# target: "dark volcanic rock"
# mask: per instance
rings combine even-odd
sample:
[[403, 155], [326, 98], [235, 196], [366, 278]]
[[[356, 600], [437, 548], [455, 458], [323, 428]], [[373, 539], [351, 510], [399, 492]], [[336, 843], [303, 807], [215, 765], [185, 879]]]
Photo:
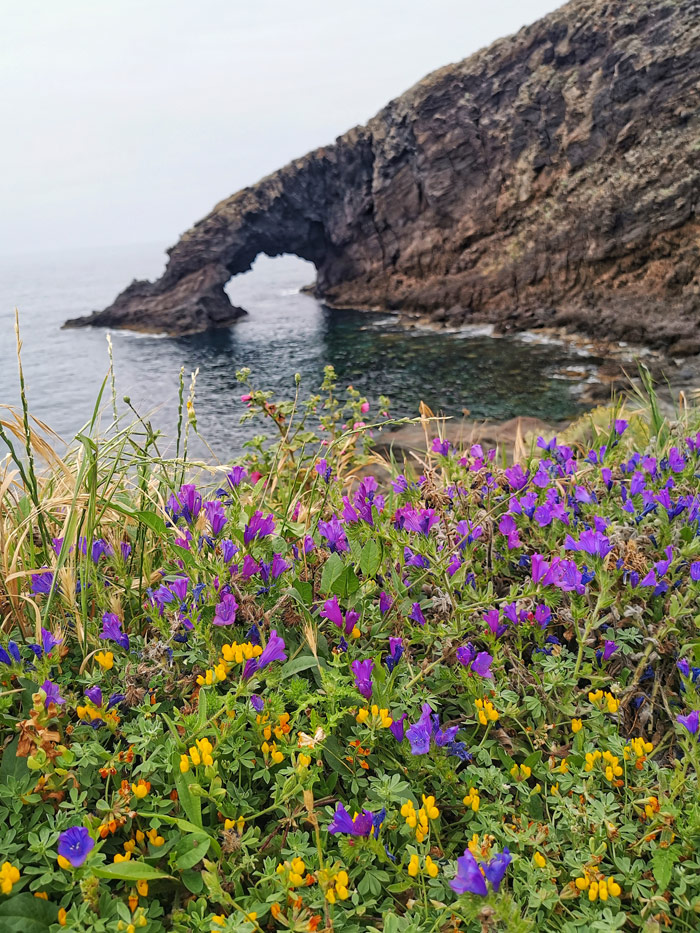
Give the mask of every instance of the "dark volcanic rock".
[[697, 214], [700, 186], [700, 0], [575, 0], [553, 14], [461, 62], [438, 70], [388, 105], [372, 120], [220, 203], [170, 250], [166, 273], [155, 283], [135, 282], [104, 312], [76, 322], [181, 333], [229, 323], [240, 311], [228, 307], [223, 287], [231, 276], [249, 269], [257, 254], [293, 253], [313, 262], [317, 270], [316, 294], [332, 306], [394, 310], [447, 323], [491, 321], [503, 331], [552, 325], [655, 345], [696, 346], [700, 333], [700, 225]]

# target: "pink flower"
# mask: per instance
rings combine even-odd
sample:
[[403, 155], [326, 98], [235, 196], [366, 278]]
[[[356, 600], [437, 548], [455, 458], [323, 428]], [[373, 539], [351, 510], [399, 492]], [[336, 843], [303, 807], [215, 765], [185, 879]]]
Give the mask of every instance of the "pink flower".
[[364, 402], [360, 407], [361, 412], [364, 414], [368, 412], [370, 408], [369, 402]]

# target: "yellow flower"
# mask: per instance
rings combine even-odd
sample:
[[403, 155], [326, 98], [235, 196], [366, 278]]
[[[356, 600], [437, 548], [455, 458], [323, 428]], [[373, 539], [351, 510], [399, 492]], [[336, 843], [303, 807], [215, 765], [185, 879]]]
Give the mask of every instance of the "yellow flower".
[[245, 825], [245, 818], [242, 816], [236, 819], [225, 819], [224, 826], [225, 830], [229, 830], [236, 829], [239, 834], [243, 832]]
[[544, 856], [540, 852], [536, 851], [533, 856], [533, 859], [538, 868], [544, 868], [546, 864], [546, 860]]
[[65, 908], [60, 908], [58, 912], [58, 917], [57, 915], [58, 922], [61, 926], [65, 926], [67, 921], [67, 912]]
[[190, 762], [188, 756], [185, 754], [181, 754], [180, 759], [180, 769], [181, 773], [187, 773], [190, 769]]
[[148, 830], [147, 835], [149, 840], [152, 846], [157, 847], [162, 846], [165, 842], [164, 837], [160, 836], [155, 828]]
[[422, 799], [426, 813], [429, 819], [434, 820], [439, 817], [439, 811], [435, 804], [436, 802], [435, 797], [422, 795]]
[[486, 725], [490, 722], [496, 722], [499, 718], [499, 714], [489, 700], [475, 699], [475, 705], [477, 709], [479, 722], [483, 725]]
[[198, 766], [202, 760], [199, 751], [197, 747], [193, 745], [189, 749], [189, 755], [193, 765]]
[[463, 802], [466, 807], [471, 808], [473, 812], [478, 812], [480, 805], [480, 797], [478, 792], [475, 788], [471, 787], [468, 794], [463, 798]]
[[420, 864], [418, 856], [412, 853], [407, 869], [409, 876], [413, 877], [417, 876], [420, 870]]
[[311, 761], [311, 757], [303, 753], [298, 753], [297, 760], [300, 767], [308, 767]]
[[68, 859], [61, 855], [58, 855], [57, 860], [59, 866], [65, 870], [69, 870], [72, 868], [71, 864]]
[[429, 855], [425, 859], [425, 869], [428, 875], [432, 878], [437, 877], [438, 873], [438, 868], [437, 864], [433, 861]]
[[100, 651], [95, 655], [95, 659], [104, 670], [110, 670], [113, 666], [113, 653], [110, 651]]
[[20, 878], [20, 872], [18, 868], [12, 865], [9, 861], [5, 861], [0, 868], [0, 890], [3, 894], [7, 895], [11, 893], [14, 884], [18, 882]]
[[134, 795], [139, 799], [143, 799], [149, 793], [150, 787], [150, 783], [145, 781], [144, 779], [140, 779], [137, 784], [132, 783], [131, 787]]
[[221, 933], [221, 928], [225, 925], [227, 917], [223, 914], [218, 915], [213, 915], [211, 921], [213, 923], [217, 925], [211, 928], [211, 933]]
[[45, 900], [48, 900], [48, 892], [34, 892], [34, 897]]
[[571, 720], [571, 725], [572, 731], [575, 735], [582, 729], [583, 725], [582, 720], [575, 718]]
[[368, 708], [363, 708], [358, 711], [358, 713], [356, 717], [356, 721], [360, 724], [365, 723], [369, 717], [370, 713]]
[[140, 896], [145, 897], [148, 895], [148, 882], [145, 880], [141, 880], [137, 882], [137, 891]]

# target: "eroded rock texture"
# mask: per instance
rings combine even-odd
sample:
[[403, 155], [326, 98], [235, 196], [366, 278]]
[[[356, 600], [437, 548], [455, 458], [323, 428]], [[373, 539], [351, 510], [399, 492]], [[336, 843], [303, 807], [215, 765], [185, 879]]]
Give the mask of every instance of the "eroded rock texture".
[[242, 311], [231, 308], [223, 288], [231, 276], [249, 269], [257, 254], [294, 253], [316, 264], [318, 296], [333, 306], [390, 309], [450, 323], [492, 321], [505, 330], [551, 324], [688, 351], [700, 349], [700, 226], [697, 213], [700, 188], [700, 0], [575, 0], [549, 16], [461, 62], [436, 71], [387, 106], [371, 121], [219, 203], [171, 249], [165, 274], [155, 283], [133, 282], [105, 312], [74, 322], [184, 333], [229, 323]]

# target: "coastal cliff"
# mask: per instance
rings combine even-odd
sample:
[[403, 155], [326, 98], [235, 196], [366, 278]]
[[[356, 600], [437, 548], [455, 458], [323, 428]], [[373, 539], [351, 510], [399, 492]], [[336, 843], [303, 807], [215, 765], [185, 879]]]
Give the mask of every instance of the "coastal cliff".
[[232, 276], [249, 269], [258, 254], [293, 253], [314, 263], [317, 271], [315, 294], [330, 306], [390, 310], [444, 324], [492, 322], [501, 332], [550, 325], [668, 348], [679, 355], [700, 350], [700, 0], [575, 0], [538, 22], [456, 64], [437, 70], [393, 101], [368, 122], [219, 203], [171, 248], [165, 273], [155, 282], [133, 282], [105, 311], [67, 322], [68, 326], [96, 325], [183, 334], [229, 324], [245, 312], [231, 306], [223, 288]]

